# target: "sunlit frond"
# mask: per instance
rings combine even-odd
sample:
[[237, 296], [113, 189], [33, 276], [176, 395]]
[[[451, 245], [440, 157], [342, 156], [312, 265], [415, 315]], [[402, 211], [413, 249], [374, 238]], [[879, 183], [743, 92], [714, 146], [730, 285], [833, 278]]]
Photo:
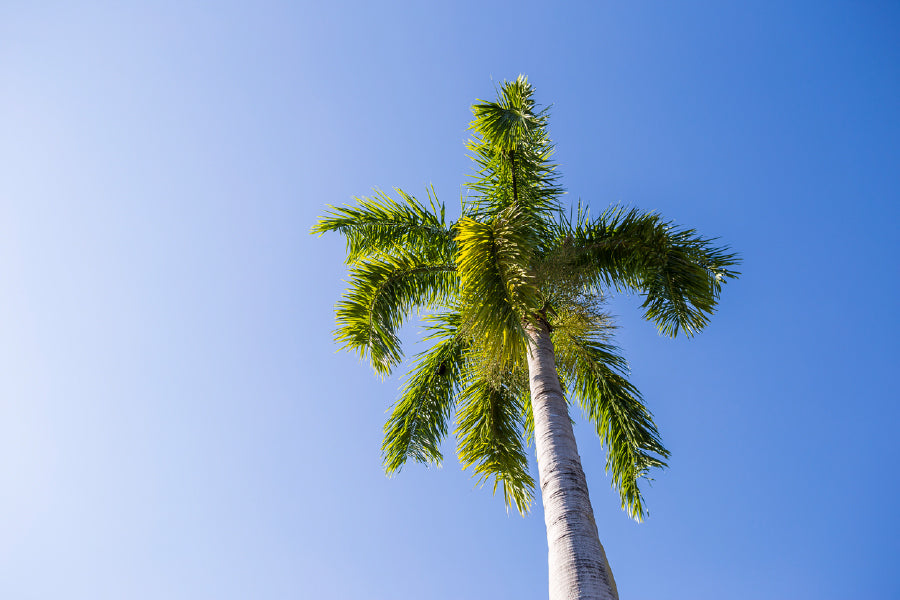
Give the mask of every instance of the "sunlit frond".
[[398, 188], [397, 193], [403, 201], [394, 200], [382, 191], [377, 191], [374, 197], [357, 198], [357, 206], [329, 207], [330, 211], [313, 226], [311, 233], [323, 234], [328, 231], [335, 231], [345, 236], [347, 246], [347, 263], [351, 264], [361, 259], [395, 253], [399, 251], [415, 253], [420, 256], [452, 256], [452, 238], [445, 220], [445, 206], [436, 199], [432, 190], [428, 191], [429, 201], [428, 206]]
[[446, 303], [457, 291], [458, 281], [455, 264], [402, 252], [394, 255], [357, 263], [350, 269], [350, 286], [336, 306], [336, 318], [338, 326], [335, 332], [336, 340], [346, 349], [354, 351], [363, 358], [368, 358], [376, 372], [387, 375], [402, 358], [402, 351], [397, 331], [409, 313], [417, 307]]
[[532, 87], [523, 76], [512, 82], [506, 82], [500, 87], [498, 101], [480, 101], [473, 106], [474, 118], [470, 126], [474, 136], [467, 146], [476, 165], [476, 174], [469, 187], [473, 194], [465, 213], [476, 218], [490, 217], [515, 203], [527, 213], [542, 216], [534, 224], [543, 239], [544, 218], [559, 207], [559, 198], [563, 190], [558, 185], [558, 175], [555, 164], [551, 162], [553, 147], [546, 130], [547, 111], [536, 111]]
[[422, 463], [440, 465], [443, 458], [439, 446], [446, 434], [456, 398], [464, 361], [464, 353], [468, 344], [460, 334], [458, 327], [459, 319], [458, 313], [442, 313], [425, 317], [431, 334], [426, 340], [435, 342], [431, 348], [419, 354], [403, 386], [400, 398], [393, 408], [389, 421], [385, 424], [385, 436], [382, 446], [385, 469], [389, 475], [399, 471], [408, 458]]
[[576, 397], [607, 450], [607, 471], [611, 473], [613, 487], [619, 492], [623, 508], [633, 519], [640, 520], [646, 515], [638, 482], [652, 467], [665, 467], [664, 460], [669, 454], [662, 444], [651, 414], [642, 401], [640, 393], [624, 376], [628, 365], [617, 348], [606, 340], [603, 331], [577, 333], [577, 329], [560, 328], [552, 333], [560, 371], [572, 394]]
[[527, 512], [533, 498], [534, 481], [529, 473], [523, 435], [524, 430], [522, 396], [507, 386], [494, 384], [483, 379], [473, 378], [461, 393], [457, 420], [458, 454], [464, 468], [472, 467], [480, 485], [493, 478], [493, 492], [501, 486], [507, 506], [514, 505], [522, 515]]
[[504, 83], [499, 90], [499, 98], [495, 101], [477, 101], [472, 109], [475, 117], [470, 126], [481, 135], [486, 144], [498, 151], [507, 153], [516, 150], [522, 145], [528, 142], [531, 134], [546, 124], [546, 119], [541, 115], [535, 113], [534, 90], [525, 77], [521, 76], [514, 81]]
[[701, 238], [694, 229], [682, 229], [662, 220], [657, 214], [617, 208], [611, 208], [592, 221], [580, 213], [574, 222], [564, 224], [558, 236], [575, 247], [574, 265], [584, 270], [597, 286], [638, 291], [644, 295], [644, 317], [655, 322], [660, 332], [673, 337], [681, 330], [690, 336], [702, 330], [715, 310], [722, 286], [728, 280], [740, 274], [731, 268], [740, 263], [739, 258], [726, 247], [714, 246], [715, 239]]
[[496, 356], [511, 362], [524, 350], [523, 320], [540, 306], [539, 294], [529, 270], [534, 248], [534, 232], [526, 215], [513, 205], [485, 223], [464, 216], [456, 225], [458, 253], [456, 259], [463, 294], [460, 305], [467, 334], [485, 342]]

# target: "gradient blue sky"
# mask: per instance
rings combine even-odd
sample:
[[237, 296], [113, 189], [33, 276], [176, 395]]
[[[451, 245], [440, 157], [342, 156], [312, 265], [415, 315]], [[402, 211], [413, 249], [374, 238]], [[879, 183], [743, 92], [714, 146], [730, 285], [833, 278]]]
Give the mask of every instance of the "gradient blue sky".
[[720, 312], [699, 339], [668, 341], [639, 319], [633, 296], [612, 301], [623, 326], [618, 336], [673, 457], [647, 492], [651, 518], [639, 525], [625, 517], [603, 471], [604, 451], [587, 426], [576, 427], [597, 520], [623, 599], [888, 599], [900, 597], [898, 494], [898, 196], [900, 181], [900, 10], [895, 2], [611, 3], [365, 3], [23, 2], [0, 5], [0, 597], [12, 600], [372, 598], [379, 599], [546, 598], [546, 541], [540, 504], [523, 520], [458, 468], [450, 441], [442, 470], [411, 466], [389, 481], [380, 468], [380, 434], [399, 381], [380, 381], [353, 356], [334, 352], [332, 311], [345, 277], [340, 239], [307, 234], [323, 207], [395, 185], [422, 196], [428, 184], [453, 208], [470, 167], [464, 151], [470, 105], [504, 79], [527, 73], [542, 104], [553, 104], [551, 127], [570, 202], [580, 198], [598, 210], [616, 202], [652, 210], [727, 242], [744, 256], [743, 277], [725, 289]]

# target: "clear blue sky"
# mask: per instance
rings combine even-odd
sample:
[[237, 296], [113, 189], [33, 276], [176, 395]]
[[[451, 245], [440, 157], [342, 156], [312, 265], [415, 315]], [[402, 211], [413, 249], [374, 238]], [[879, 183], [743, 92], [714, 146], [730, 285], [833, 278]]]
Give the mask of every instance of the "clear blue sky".
[[306, 234], [323, 207], [395, 185], [421, 195], [429, 184], [453, 207], [470, 168], [464, 149], [472, 101], [492, 96], [496, 82], [527, 73], [543, 104], [553, 104], [551, 128], [570, 202], [580, 198], [598, 210], [616, 202], [652, 210], [727, 242], [744, 256], [743, 278], [727, 286], [719, 313], [703, 336], [669, 341], [637, 317], [635, 297], [612, 302], [623, 326], [618, 337], [673, 457], [647, 492], [651, 518], [639, 525], [625, 517], [603, 471], [603, 449], [586, 425], [576, 428], [599, 526], [623, 599], [894, 599], [900, 597], [898, 493], [898, 195], [900, 184], [900, 9], [892, 2], [625, 3], [230, 3], [12, 2], [0, 6], [0, 597], [13, 600], [374, 598], [379, 599], [546, 598], [546, 541], [540, 504], [523, 520], [459, 469], [449, 442], [442, 470], [411, 466], [389, 481], [380, 467], [380, 431], [399, 381], [380, 381], [353, 356], [334, 352], [332, 312], [345, 278], [340, 239]]

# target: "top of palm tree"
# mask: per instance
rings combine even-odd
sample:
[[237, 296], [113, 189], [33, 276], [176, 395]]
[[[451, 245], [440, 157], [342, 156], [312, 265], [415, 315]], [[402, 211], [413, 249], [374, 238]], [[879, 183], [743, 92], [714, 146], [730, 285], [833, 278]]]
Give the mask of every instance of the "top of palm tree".
[[467, 145], [476, 168], [459, 220], [447, 222], [444, 206], [429, 189], [427, 204], [398, 189], [397, 200], [380, 191], [349, 206], [333, 207], [313, 228], [311, 233], [340, 232], [346, 239], [351, 284], [336, 308], [336, 341], [368, 361], [379, 374], [387, 376], [403, 357], [398, 331], [409, 314], [424, 309], [430, 348], [416, 357], [385, 429], [384, 462], [387, 473], [396, 473], [409, 458], [425, 463], [441, 464], [440, 446], [455, 410], [459, 458], [482, 482], [492, 480], [494, 489], [502, 488], [506, 502], [524, 513], [532, 500], [534, 483], [528, 469], [525, 445], [533, 428], [525, 362], [527, 326], [545, 326], [551, 331], [560, 379], [570, 398], [579, 403], [607, 449], [607, 467], [627, 513], [640, 520], [645, 513], [638, 481], [668, 456], [638, 390], [626, 379], [627, 364], [611, 341], [612, 320], [602, 309], [602, 296], [611, 290], [641, 293], [643, 314], [665, 335], [696, 334], [708, 324], [725, 281], [736, 276], [737, 256], [694, 230], [677, 227], [656, 214], [613, 207], [593, 217], [580, 204], [567, 215], [562, 209], [553, 148], [547, 132], [547, 112], [536, 108], [531, 84], [521, 77], [500, 87], [496, 101], [478, 101], [473, 107], [472, 138]]

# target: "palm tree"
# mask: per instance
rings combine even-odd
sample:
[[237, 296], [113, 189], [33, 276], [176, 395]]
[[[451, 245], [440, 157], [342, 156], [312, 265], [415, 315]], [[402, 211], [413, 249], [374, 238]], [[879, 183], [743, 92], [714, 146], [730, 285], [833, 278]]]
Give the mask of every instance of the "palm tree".
[[602, 308], [603, 294], [612, 290], [642, 293], [644, 316], [668, 336], [697, 334], [707, 323], [726, 279], [736, 276], [737, 257], [689, 229], [679, 228], [652, 213], [612, 208], [593, 218], [580, 204], [567, 215], [561, 210], [559, 186], [547, 130], [547, 112], [536, 108], [531, 84], [521, 77], [500, 87], [496, 102], [477, 101], [468, 148], [477, 168], [459, 219], [448, 223], [444, 206], [429, 189], [427, 204], [397, 189], [397, 200], [381, 192], [352, 206], [334, 207], [313, 227], [312, 233], [335, 231], [345, 235], [351, 284], [336, 307], [338, 342], [367, 360], [382, 377], [403, 361], [398, 329], [413, 312], [422, 311], [430, 347], [416, 357], [386, 426], [382, 451], [387, 474], [396, 474], [409, 459], [439, 465], [443, 459], [440, 448], [454, 414], [459, 460], [480, 480], [502, 490], [505, 502], [525, 515], [533, 498], [534, 482], [529, 473], [526, 446], [534, 442], [548, 537], [551, 599], [617, 598], [617, 589], [599, 538], [574, 437], [567, 398], [578, 402], [607, 450], [607, 468], [625, 511], [638, 521], [646, 514], [638, 482], [652, 467], [663, 467], [668, 454], [638, 390], [626, 379], [627, 364], [611, 341], [612, 322]]

